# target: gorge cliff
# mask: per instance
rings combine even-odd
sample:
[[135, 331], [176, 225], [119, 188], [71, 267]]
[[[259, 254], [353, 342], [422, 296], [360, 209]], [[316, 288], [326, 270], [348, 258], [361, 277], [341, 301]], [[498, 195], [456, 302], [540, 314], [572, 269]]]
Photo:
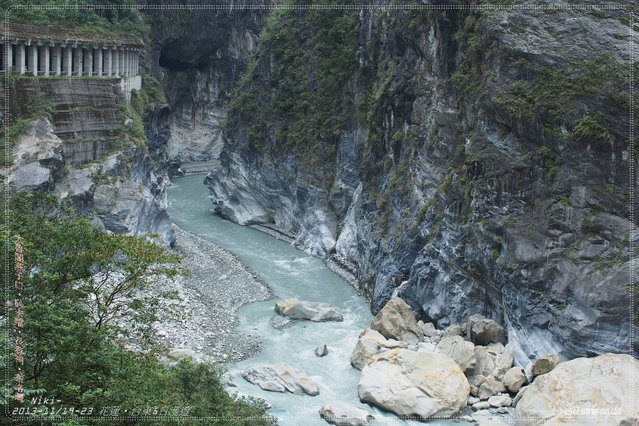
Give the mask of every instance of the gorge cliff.
[[505, 325], [520, 364], [551, 352], [570, 358], [613, 352], [638, 353], [634, 248], [637, 243], [635, 151], [631, 130], [637, 127], [631, 81], [637, 70], [637, 27], [632, 18], [632, 1], [618, 0], [608, 7], [576, 6], [568, 1], [545, 7], [513, 7], [477, 3], [470, 7], [432, 3], [401, 7], [387, 2], [376, 7], [313, 7], [303, 4], [271, 8], [267, 3], [225, 8], [144, 8], [151, 24], [142, 57], [144, 89], [122, 104], [114, 80], [20, 78], [7, 88], [13, 117], [29, 116], [35, 120], [23, 123], [4, 173], [16, 189], [51, 192], [114, 233], [160, 234], [167, 245], [175, 239], [166, 207], [166, 187], [169, 175], [206, 170], [215, 212], [236, 223], [265, 227], [290, 237], [296, 246], [338, 266], [366, 296], [375, 314], [395, 294], [406, 300], [423, 320], [444, 328], [479, 312]]
[[612, 352], [636, 353], [636, 312], [629, 312], [630, 299], [636, 290], [631, 249], [636, 244], [634, 146], [630, 146], [631, 93], [629, 69], [636, 70], [636, 44], [631, 39], [630, 2], [617, 2], [611, 9], [571, 7], [569, 3], [546, 8], [478, 7], [472, 10], [448, 10], [433, 3], [429, 10], [409, 9], [310, 10], [304, 7], [270, 12], [246, 68], [230, 96], [219, 169], [206, 177], [217, 213], [238, 223], [267, 226], [293, 238], [298, 247], [349, 269], [376, 313], [393, 294], [409, 302], [424, 321], [434, 321], [439, 328], [463, 320], [478, 312], [505, 323], [519, 362], [556, 351], [566, 358]]

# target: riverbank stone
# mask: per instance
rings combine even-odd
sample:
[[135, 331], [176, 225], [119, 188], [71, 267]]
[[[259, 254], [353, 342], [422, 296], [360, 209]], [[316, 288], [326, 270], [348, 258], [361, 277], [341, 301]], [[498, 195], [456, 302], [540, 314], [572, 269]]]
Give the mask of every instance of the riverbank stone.
[[436, 352], [441, 353], [453, 359], [461, 368], [465, 372], [474, 369], [476, 362], [474, 350], [474, 344], [468, 341], [465, 341], [462, 337], [457, 335], [457, 336], [444, 336], [437, 345], [435, 349]]
[[521, 387], [527, 383], [527, 379], [523, 369], [519, 367], [513, 367], [504, 374], [503, 381], [504, 385], [510, 393], [516, 394], [521, 388]]
[[343, 321], [343, 315], [339, 313], [336, 309], [326, 303], [318, 302], [305, 301], [294, 298], [289, 299], [277, 302], [275, 306], [275, 311], [280, 314], [291, 319], [309, 320], [318, 322], [329, 321]]
[[466, 405], [470, 388], [467, 380], [459, 366], [450, 358], [442, 354], [412, 351], [407, 349], [395, 349], [375, 356], [364, 366], [358, 386], [358, 393], [360, 400], [401, 416], [418, 417], [425, 420], [431, 417], [449, 417], [458, 413], [460, 409]]
[[340, 426], [369, 426], [369, 421], [374, 419], [374, 416], [367, 411], [353, 406], [340, 401], [329, 401], [322, 406], [319, 411], [321, 417], [325, 419], [328, 423]]
[[560, 359], [559, 355], [554, 354], [541, 357], [536, 360], [532, 366], [531, 371], [533, 378], [547, 373], [551, 371], [560, 363]]
[[369, 328], [366, 328], [360, 335], [351, 356], [350, 362], [352, 366], [360, 370], [364, 367], [373, 356], [380, 353], [391, 349], [404, 348], [408, 348], [408, 343], [402, 341], [398, 341], [394, 339], [387, 339], [377, 331]]
[[504, 328], [498, 323], [479, 314], [475, 314], [468, 317], [466, 334], [475, 345], [487, 345], [493, 343], [506, 343], [506, 334]]
[[639, 404], [632, 400], [627, 391], [639, 374], [639, 361], [627, 354], [605, 354], [592, 358], [577, 358], [559, 364], [549, 372], [535, 378], [532, 384], [528, 386], [516, 405], [516, 411], [521, 426], [567, 424], [592, 424], [593, 418], [599, 426], [615, 426], [639, 424]]
[[424, 335], [421, 327], [418, 325], [411, 307], [402, 299], [398, 297], [394, 297], [389, 300], [373, 319], [371, 323], [371, 328], [377, 331], [387, 338], [391, 338], [407, 342], [411, 344], [416, 344], [421, 341]]
[[317, 386], [306, 374], [303, 370], [288, 365], [283, 363], [265, 364], [252, 367], [245, 371], [241, 376], [249, 382], [257, 385], [264, 390], [276, 392], [288, 392], [296, 394], [307, 394], [311, 396], [315, 396], [319, 394], [319, 390]]
[[328, 350], [326, 345], [324, 344], [321, 345], [315, 348], [314, 352], [316, 356], [321, 357], [323, 357], [327, 355], [328, 354]]

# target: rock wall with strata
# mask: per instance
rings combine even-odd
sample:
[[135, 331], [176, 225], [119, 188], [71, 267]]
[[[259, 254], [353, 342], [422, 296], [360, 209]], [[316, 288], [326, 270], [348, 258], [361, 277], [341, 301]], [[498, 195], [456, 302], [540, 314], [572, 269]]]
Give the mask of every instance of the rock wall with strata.
[[[637, 336], [637, 312], [629, 312], [631, 292], [636, 292], [629, 247], [636, 243], [636, 223], [630, 222], [635, 182], [634, 147], [629, 146], [629, 83], [630, 51], [637, 48], [630, 38], [629, 2], [619, 1], [616, 9], [572, 9], [568, 2], [559, 9], [395, 10], [365, 10], [350, 12], [355, 21], [354, 61], [340, 77], [339, 92], [344, 102], [338, 115], [322, 114], [312, 89], [321, 88], [321, 69], [303, 66], [307, 56], [294, 50], [296, 42], [310, 52], [319, 45], [312, 38], [315, 15], [303, 10], [275, 15], [262, 33], [253, 65], [236, 94], [237, 106], [229, 114], [221, 170], [207, 177], [218, 213], [241, 224], [262, 224], [292, 236], [299, 247], [350, 268], [376, 313], [394, 293], [403, 296], [423, 318], [442, 327], [481, 312], [506, 325], [519, 362], [556, 351], [566, 358], [612, 352], [638, 353], [638, 346], [630, 347], [631, 336]], [[321, 126], [308, 121], [308, 134], [296, 133], [298, 144], [290, 136], [298, 120], [313, 120], [311, 111], [320, 111]], [[281, 67], [287, 61], [301, 65], [297, 74]], [[287, 96], [302, 86], [306, 97]], [[256, 111], [271, 111], [262, 124]], [[278, 31], [277, 21], [287, 23], [288, 32]]]
[[131, 109], [125, 104], [116, 79], [53, 79], [17, 78], [8, 92], [11, 115], [19, 120], [30, 114], [34, 100], [41, 104], [47, 102], [52, 110], [49, 117], [31, 117], [18, 134], [11, 149], [12, 164], [2, 170], [12, 188], [18, 191], [42, 191], [55, 195], [67, 205], [89, 217], [109, 231], [137, 235], [158, 234], [162, 244], [171, 245], [176, 240], [167, 211], [165, 151], [167, 132], [154, 118], [161, 115], [162, 108], [148, 110], [147, 139], [142, 135], [136, 135], [132, 128], [136, 123]]

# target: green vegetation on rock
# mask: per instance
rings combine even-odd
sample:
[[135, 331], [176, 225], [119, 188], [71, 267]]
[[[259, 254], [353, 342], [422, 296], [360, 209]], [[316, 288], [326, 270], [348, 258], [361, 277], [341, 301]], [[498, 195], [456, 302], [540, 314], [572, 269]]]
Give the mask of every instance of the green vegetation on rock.
[[[19, 117], [10, 125], [6, 129], [6, 134], [3, 135], [2, 143], [0, 143], [0, 166], [7, 166], [13, 163], [11, 156], [11, 150], [17, 141], [19, 135], [23, 133], [32, 122], [36, 119], [41, 119], [45, 118], [50, 119], [55, 110], [55, 103], [43, 92], [37, 92], [33, 98], [27, 103], [25, 110], [25, 114]], [[6, 151], [9, 151], [8, 159]]]
[[69, 1], [65, 0], [34, 0], [27, 2], [19, 0], [0, 0], [0, 9], [8, 11], [8, 18], [10, 22], [47, 27], [71, 28], [106, 36], [117, 34], [129, 37], [133, 35], [145, 38], [150, 34], [150, 27], [138, 9], [137, 4], [134, 0], [113, 0], [100, 4], [90, 0]]
[[274, 158], [282, 158], [292, 153], [304, 167], [314, 171], [333, 164], [337, 139], [344, 129], [347, 112], [354, 108], [347, 83], [355, 69], [355, 58], [357, 23], [356, 13], [337, 10], [282, 10], [273, 11], [268, 18], [260, 39], [259, 53], [254, 62], [250, 64], [246, 75], [240, 82], [232, 101], [230, 114], [250, 121], [248, 136], [251, 143], [265, 154]]
[[[87, 220], [58, 206], [51, 198], [35, 194], [19, 194], [11, 197], [10, 209], [2, 211], [2, 242], [3, 256], [8, 255], [0, 265], [2, 276], [15, 280], [14, 254], [17, 238], [21, 238], [24, 249], [24, 289], [19, 297], [24, 303], [24, 323], [22, 335], [24, 339], [24, 387], [27, 398], [39, 396], [60, 398], [61, 406], [92, 407], [93, 413], [90, 417], [73, 416], [66, 424], [114, 424], [108, 420], [100, 420], [99, 413], [105, 407], [119, 406], [121, 412], [150, 407], [189, 407], [188, 415], [216, 417], [234, 425], [269, 425], [263, 405], [236, 399], [225, 391], [219, 367], [182, 361], [172, 367], [159, 361], [161, 350], [148, 341], [142, 345], [150, 349], [145, 353], [132, 352], [123, 346], [120, 338], [128, 332], [115, 321], [118, 315], [129, 317], [139, 327], [150, 327], [155, 318], [154, 297], [137, 292], [146, 287], [149, 280], [163, 276], [172, 277], [181, 272], [178, 257], [154, 244], [135, 237], [120, 235], [108, 235]], [[9, 293], [2, 292], [0, 308], [4, 320], [15, 321], [15, 309], [7, 310], [7, 302], [18, 296], [9, 288]], [[16, 404], [10, 388], [0, 388], [2, 402], [9, 405], [9, 413]], [[17, 373], [2, 350], [0, 365], [13, 378]], [[0, 341], [14, 351], [15, 335], [1, 334]], [[34, 416], [33, 420], [54, 423], [63, 420], [60, 416]], [[169, 424], [188, 424], [190, 420], [176, 418]], [[132, 420], [126, 424], [141, 424], [141, 421]]]

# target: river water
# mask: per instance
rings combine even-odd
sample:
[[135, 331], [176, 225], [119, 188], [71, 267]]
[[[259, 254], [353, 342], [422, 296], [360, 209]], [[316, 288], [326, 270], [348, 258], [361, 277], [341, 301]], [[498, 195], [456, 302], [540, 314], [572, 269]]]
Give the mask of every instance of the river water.
[[[237, 388], [229, 388], [239, 393], [263, 398], [272, 405], [271, 413], [276, 416], [280, 425], [327, 425], [317, 412], [326, 401], [339, 400], [367, 410], [377, 418], [372, 425], [406, 425], [423, 423], [400, 420], [393, 415], [359, 402], [356, 391], [361, 371], [350, 366], [350, 355], [361, 331], [370, 324], [371, 316], [367, 303], [352, 287], [331, 271], [318, 259], [294, 248], [290, 245], [256, 230], [226, 221], [211, 213], [212, 207], [208, 190], [203, 184], [203, 175], [194, 175], [175, 180], [169, 190], [169, 212], [174, 222], [182, 228], [205, 238], [235, 254], [268, 285], [274, 296], [273, 300], [245, 305], [240, 311], [240, 332], [259, 336], [263, 342], [263, 350], [250, 359], [226, 366]], [[319, 387], [320, 394], [314, 397], [265, 391], [245, 381], [240, 373], [252, 365], [282, 362], [304, 370]], [[283, 330], [275, 330], [270, 322], [274, 314], [274, 301], [292, 297], [327, 303], [337, 308], [344, 316], [344, 321], [317, 323], [306, 321], [298, 321]], [[321, 358], [314, 355], [314, 347], [327, 343], [329, 354]], [[442, 426], [453, 422], [429, 422]]]

